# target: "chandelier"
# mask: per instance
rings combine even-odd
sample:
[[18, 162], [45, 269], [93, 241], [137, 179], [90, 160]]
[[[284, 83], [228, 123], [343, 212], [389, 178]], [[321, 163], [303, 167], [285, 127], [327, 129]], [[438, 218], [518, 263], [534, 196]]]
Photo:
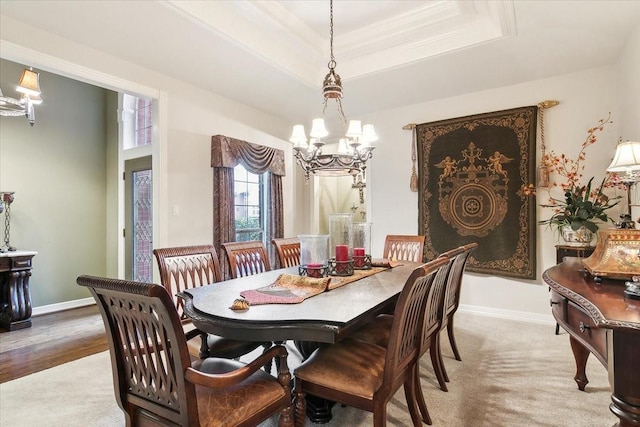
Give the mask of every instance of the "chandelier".
[[35, 112], [34, 105], [38, 105], [42, 103], [41, 93], [39, 85], [39, 73], [34, 72], [31, 67], [28, 71], [26, 68], [23, 72], [16, 90], [22, 94], [19, 100], [11, 97], [5, 96], [0, 88], [0, 116], [18, 117], [22, 116], [26, 117], [32, 127], [35, 122]]
[[[298, 163], [302, 168], [308, 181], [311, 174], [322, 176], [340, 176], [351, 175], [355, 179], [360, 174], [364, 178], [367, 161], [371, 158], [374, 147], [372, 143], [378, 139], [372, 124], [367, 124], [363, 126], [359, 120], [352, 120], [348, 122], [344, 113], [341, 101], [343, 96], [341, 79], [335, 70], [336, 64], [333, 48], [333, 0], [330, 0], [330, 60], [328, 64], [329, 72], [325, 77], [323, 83], [323, 118], [317, 118], [312, 121], [312, 126], [308, 140], [303, 125], [295, 125], [290, 139], [294, 144], [294, 153]], [[346, 129], [345, 136], [338, 141], [338, 148], [336, 153], [323, 153], [323, 147], [326, 143], [326, 138], [329, 134], [325, 126], [324, 118], [329, 99], [336, 100], [340, 124]]]

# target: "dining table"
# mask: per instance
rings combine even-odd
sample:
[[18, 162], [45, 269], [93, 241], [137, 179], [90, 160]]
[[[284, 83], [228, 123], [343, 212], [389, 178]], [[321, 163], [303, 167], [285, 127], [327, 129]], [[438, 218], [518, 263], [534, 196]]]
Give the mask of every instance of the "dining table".
[[[274, 283], [281, 274], [299, 275], [299, 267], [293, 267], [274, 270], [188, 289], [178, 294], [184, 304], [184, 312], [199, 330], [212, 334], [240, 340], [282, 342], [290, 340], [294, 341], [303, 358], [308, 357], [320, 345], [338, 342], [372, 320], [378, 315], [392, 310], [401, 290], [414, 269], [422, 263], [403, 261], [399, 265], [385, 269], [342, 286], [321, 293], [294, 304], [271, 304], [251, 305], [247, 310], [234, 310], [230, 308], [235, 300], [240, 298], [243, 291], [259, 289]], [[313, 422], [326, 422], [331, 419], [331, 406], [323, 402], [309, 402], [308, 398], [307, 414]]]
[[343, 286], [316, 295], [296, 304], [271, 304], [251, 305], [247, 310], [234, 310], [230, 308], [235, 299], [241, 298], [241, 292], [270, 285], [282, 274], [299, 275], [298, 267], [273, 270], [257, 274], [210, 284], [185, 290], [177, 295], [184, 300], [184, 312], [201, 331], [229, 338], [253, 341], [282, 341], [291, 340], [336, 343], [389, 308], [398, 296], [410, 274], [420, 263], [403, 261], [401, 265], [386, 269]]

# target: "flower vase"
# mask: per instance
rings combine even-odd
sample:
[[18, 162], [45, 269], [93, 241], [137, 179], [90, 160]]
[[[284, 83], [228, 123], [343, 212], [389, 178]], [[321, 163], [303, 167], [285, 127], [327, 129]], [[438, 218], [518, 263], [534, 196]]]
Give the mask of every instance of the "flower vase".
[[594, 236], [592, 232], [583, 226], [577, 230], [573, 230], [570, 225], [566, 225], [561, 228], [561, 235], [567, 246], [581, 247], [585, 247], [590, 246]]

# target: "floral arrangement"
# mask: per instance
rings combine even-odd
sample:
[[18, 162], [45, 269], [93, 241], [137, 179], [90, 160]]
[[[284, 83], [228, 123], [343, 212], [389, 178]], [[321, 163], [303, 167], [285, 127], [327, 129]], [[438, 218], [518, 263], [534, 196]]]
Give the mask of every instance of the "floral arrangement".
[[613, 219], [609, 217], [607, 211], [618, 204], [617, 200], [620, 196], [611, 198], [604, 193], [605, 188], [616, 186], [608, 173], [595, 189], [592, 185], [594, 177], [590, 178], [586, 184], [581, 184], [585, 169], [586, 149], [597, 142], [597, 132], [602, 131], [606, 124], [612, 123], [609, 113], [608, 118], [599, 120], [598, 125], [588, 129], [586, 138], [576, 159], [572, 159], [563, 154], [557, 154], [553, 151], [544, 154], [542, 160], [542, 166], [547, 167], [549, 172], [564, 178], [564, 182], [554, 183], [552, 187], [560, 187], [564, 193], [564, 199], [559, 199], [549, 196], [549, 202], [540, 206], [554, 209], [554, 213], [550, 218], [539, 222], [561, 230], [565, 226], [570, 225], [572, 230], [576, 231], [583, 227], [592, 232], [596, 232], [598, 228], [596, 221], [615, 223]]

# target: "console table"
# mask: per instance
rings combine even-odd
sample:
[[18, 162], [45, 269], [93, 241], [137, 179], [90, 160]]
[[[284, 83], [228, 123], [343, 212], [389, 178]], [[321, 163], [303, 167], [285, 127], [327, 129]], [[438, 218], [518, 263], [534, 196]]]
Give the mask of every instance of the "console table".
[[0, 328], [11, 330], [26, 328], [31, 327], [31, 316], [32, 310], [29, 283], [32, 266], [32, 258], [38, 253], [33, 251], [9, 251], [11, 252], [0, 253]]
[[551, 288], [551, 301], [552, 313], [559, 325], [569, 333], [571, 347], [576, 363], [576, 374], [574, 378], [580, 390], [584, 391], [588, 381], [585, 370], [588, 357], [591, 352], [608, 370], [612, 393], [610, 409], [620, 420], [617, 425], [621, 427], [640, 427], [640, 300], [628, 299], [624, 294], [624, 281], [605, 279], [600, 283], [596, 283], [583, 267], [582, 258], [568, 257], [562, 263], [543, 272], [543, 279]]

